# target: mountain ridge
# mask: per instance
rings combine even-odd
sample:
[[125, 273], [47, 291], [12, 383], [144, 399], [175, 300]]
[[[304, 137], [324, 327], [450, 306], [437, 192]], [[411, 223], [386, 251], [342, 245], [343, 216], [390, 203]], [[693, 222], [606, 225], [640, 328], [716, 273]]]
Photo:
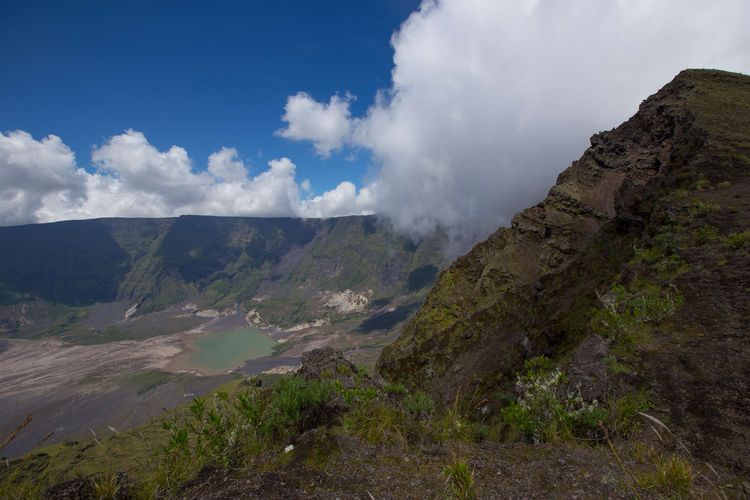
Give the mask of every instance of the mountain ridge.
[[[750, 169], [750, 76], [710, 70], [686, 70], [654, 95], [645, 100], [632, 118], [611, 131], [595, 134], [583, 156], [562, 173], [544, 201], [515, 215], [509, 228], [501, 228], [443, 271], [420, 309], [405, 326], [400, 337], [383, 350], [376, 369], [387, 379], [427, 391], [446, 402], [466, 393], [492, 399], [512, 391], [513, 382], [526, 360], [542, 355], [563, 366], [586, 354], [580, 347], [586, 338], [589, 345], [601, 345], [601, 356], [587, 362], [601, 368], [572, 367], [588, 373], [580, 383], [598, 386], [597, 393], [610, 395], [647, 386], [667, 408], [663, 417], [680, 423], [701, 438], [694, 445], [704, 454], [746, 470], [750, 451], [741, 443], [750, 430], [749, 402], [743, 391], [750, 354], [744, 343], [750, 322], [748, 239], [750, 222], [747, 206]], [[712, 420], [687, 387], [714, 402]], [[702, 363], [713, 366], [713, 371], [697, 370]]]
[[[375, 216], [355, 216], [323, 219], [182, 216], [173, 218], [150, 219], [106, 218], [0, 228], [0, 238], [11, 243], [0, 248], [0, 316], [6, 332], [25, 330], [12, 317], [19, 304], [27, 304], [30, 312], [41, 303], [58, 305], [70, 314], [83, 314], [98, 303], [120, 303], [128, 312], [126, 319], [157, 313], [180, 305], [193, 304], [196, 309], [228, 310], [240, 305], [248, 312], [254, 310], [265, 318], [264, 323], [288, 326], [317, 320], [325, 308], [323, 297], [315, 297], [317, 292], [368, 294], [367, 302], [386, 303], [405, 295], [412, 295], [430, 283], [444, 259], [440, 251], [442, 236], [436, 233], [416, 243], [392, 230], [386, 222]], [[423, 275], [428, 274], [416, 291], [409, 288], [415, 276]]]

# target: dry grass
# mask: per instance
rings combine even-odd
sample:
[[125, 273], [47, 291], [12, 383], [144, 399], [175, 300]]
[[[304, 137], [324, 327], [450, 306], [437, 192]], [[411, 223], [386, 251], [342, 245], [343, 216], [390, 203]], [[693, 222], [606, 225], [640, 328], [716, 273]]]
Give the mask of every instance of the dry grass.
[[690, 462], [684, 458], [676, 455], [667, 458], [657, 457], [654, 469], [652, 471], [636, 474], [636, 481], [639, 487], [648, 490], [655, 490], [669, 497], [685, 498], [691, 496], [696, 475]]

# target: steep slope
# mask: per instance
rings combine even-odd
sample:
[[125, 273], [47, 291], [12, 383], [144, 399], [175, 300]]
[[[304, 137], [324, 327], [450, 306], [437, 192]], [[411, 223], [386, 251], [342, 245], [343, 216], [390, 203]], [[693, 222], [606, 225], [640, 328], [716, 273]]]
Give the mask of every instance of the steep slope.
[[543, 202], [516, 215], [510, 228], [502, 228], [446, 269], [401, 336], [383, 351], [377, 367], [388, 378], [428, 390], [448, 401], [458, 393], [506, 391], [525, 359], [544, 353], [561, 363], [577, 357], [576, 346], [595, 333], [606, 338], [599, 361], [608, 363], [600, 395], [626, 387], [644, 387], [656, 395], [665, 419], [691, 431], [695, 448], [737, 468], [749, 470], [750, 406], [746, 390], [750, 367], [750, 287], [750, 77], [715, 71], [687, 70], [642, 104], [637, 114], [614, 130], [592, 136], [590, 148], [562, 174]]

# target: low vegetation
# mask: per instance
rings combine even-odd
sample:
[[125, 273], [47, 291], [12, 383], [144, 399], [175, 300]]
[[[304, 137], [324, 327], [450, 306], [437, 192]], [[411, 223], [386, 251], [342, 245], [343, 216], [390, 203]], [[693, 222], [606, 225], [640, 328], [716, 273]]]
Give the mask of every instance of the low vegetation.
[[599, 441], [603, 439], [602, 425], [618, 436], [627, 436], [638, 427], [637, 413], [650, 407], [649, 395], [644, 391], [628, 394], [601, 404], [598, 400], [584, 401], [579, 388], [570, 386], [564, 373], [553, 366], [549, 358], [539, 357], [527, 361], [523, 373], [517, 377], [516, 388], [517, 397], [513, 398], [500, 413], [500, 421], [506, 426], [506, 435], [533, 443], [570, 441], [576, 439]]
[[637, 473], [635, 477], [637, 485], [644, 490], [671, 498], [686, 498], [691, 496], [695, 481], [695, 472], [690, 462], [681, 456], [673, 455], [666, 457], [652, 451], [650, 455], [650, 467], [645, 471]]
[[465, 458], [456, 458], [449, 464], [443, 467], [443, 471], [446, 481], [447, 492], [451, 497], [462, 500], [468, 500], [477, 498], [474, 476], [474, 472]]
[[[466, 450], [476, 442], [486, 439], [535, 443], [586, 441], [594, 444], [602, 440], [601, 425], [607, 426], [612, 436], [627, 436], [637, 428], [641, 420], [637, 413], [650, 407], [649, 395], [643, 391], [605, 402], [585, 401], [577, 388], [570, 387], [565, 374], [547, 357], [538, 357], [527, 361], [516, 381], [516, 396], [505, 400], [504, 409], [490, 411], [491, 401], [470, 394], [457, 396], [450, 405], [440, 406], [426, 393], [409, 389], [403, 385], [375, 382], [362, 370], [346, 364], [323, 370], [320, 377], [307, 380], [299, 376], [283, 376], [262, 382], [255, 377], [206, 397], [196, 398], [186, 407], [169, 414], [161, 423], [161, 433], [155, 442], [144, 443], [138, 454], [145, 463], [125, 483], [118, 473], [120, 465], [107, 462], [109, 442], [104, 439], [94, 441], [102, 449], [100, 467], [83, 476], [90, 478], [89, 487], [98, 498], [110, 498], [125, 488], [136, 498], [171, 497], [204, 467], [237, 470], [292, 457], [301, 435], [313, 429], [331, 429], [372, 446], [405, 448], [440, 445], [459, 451], [443, 471], [447, 495], [457, 498], [475, 498], [477, 494], [473, 470], [468, 464]], [[39, 498], [48, 485], [60, 479], [48, 480], [45, 474], [34, 473], [33, 482], [27, 472], [40, 464], [36, 461], [15, 467], [0, 480], [0, 497]], [[307, 451], [304, 461], [319, 466], [316, 453]], [[51, 455], [42, 470], [51, 470], [56, 457]]]

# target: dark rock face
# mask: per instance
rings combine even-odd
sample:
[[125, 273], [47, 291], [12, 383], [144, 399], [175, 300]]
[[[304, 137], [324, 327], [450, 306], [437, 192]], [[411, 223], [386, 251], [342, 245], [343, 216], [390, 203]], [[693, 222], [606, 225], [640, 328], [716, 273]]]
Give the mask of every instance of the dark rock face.
[[92, 482], [88, 479], [72, 479], [58, 484], [45, 490], [44, 498], [51, 500], [88, 500], [96, 498], [94, 488]]
[[301, 366], [297, 373], [297, 376], [306, 380], [332, 379], [338, 376], [343, 377], [353, 377], [356, 372], [356, 366], [344, 358], [343, 353], [330, 347], [326, 347], [307, 352], [302, 355]]
[[565, 370], [568, 381], [565, 388], [569, 391], [575, 389], [580, 390], [581, 395], [586, 401], [601, 400], [607, 396], [609, 379], [606, 359], [609, 354], [609, 347], [602, 337], [594, 334], [586, 338], [574, 352], [568, 365]]
[[[44, 493], [43, 498], [47, 500], [96, 500], [102, 497], [97, 494], [94, 479], [89, 478], [77, 478], [59, 483], [47, 489]], [[115, 489], [113, 500], [130, 500], [135, 498], [133, 491], [133, 480], [124, 473], [120, 473], [112, 478], [106, 478], [107, 481], [114, 481]]]
[[[425, 302], [399, 339], [385, 350], [379, 361], [379, 370], [387, 377], [432, 390], [448, 399], [464, 385], [491, 385], [508, 379], [527, 356], [547, 352], [572, 332], [560, 332], [559, 316], [584, 294], [589, 296], [615, 269], [597, 247], [620, 243], [624, 245], [635, 236], [649, 194], [670, 169], [675, 168], [675, 138], [682, 140], [691, 134], [692, 121], [681, 96], [686, 78], [679, 78], [643, 103], [638, 114], [615, 130], [595, 135], [583, 157], [562, 173], [544, 201], [516, 215], [509, 228], [501, 228], [444, 271]], [[622, 253], [616, 246], [609, 251]]]
[[302, 355], [301, 365], [299, 370], [297, 371], [296, 376], [305, 380], [323, 380], [336, 381], [346, 388], [352, 388], [358, 385], [377, 385], [377, 382], [363, 372], [359, 371], [356, 365], [346, 359], [341, 351], [337, 351], [330, 347], [324, 347], [307, 352]]

